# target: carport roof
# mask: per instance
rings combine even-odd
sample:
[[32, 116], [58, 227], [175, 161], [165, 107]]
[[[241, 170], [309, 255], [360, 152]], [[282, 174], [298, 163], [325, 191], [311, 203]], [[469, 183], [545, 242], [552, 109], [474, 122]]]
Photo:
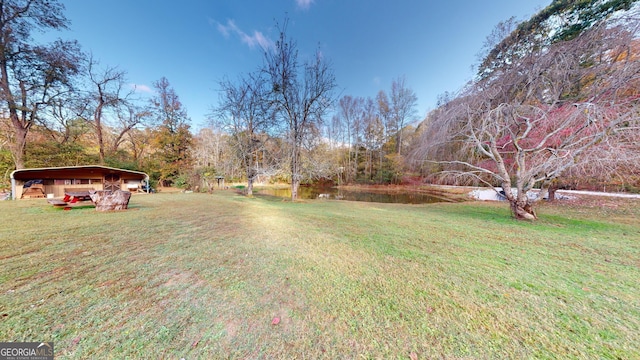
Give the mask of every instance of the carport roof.
[[87, 166], [52, 167], [46, 168], [39, 168], [21, 169], [13, 171], [10, 176], [11, 179], [21, 180], [42, 179], [54, 179], [62, 177], [67, 177], [73, 174], [82, 174], [95, 173], [103, 175], [105, 174], [132, 175], [138, 177], [147, 179], [148, 175], [143, 172], [115, 168], [97, 165], [89, 165]]

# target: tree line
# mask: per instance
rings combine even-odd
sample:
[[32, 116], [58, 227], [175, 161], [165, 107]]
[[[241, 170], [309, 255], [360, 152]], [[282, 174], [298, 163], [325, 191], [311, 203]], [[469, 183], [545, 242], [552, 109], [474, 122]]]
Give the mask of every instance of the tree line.
[[220, 93], [218, 104], [211, 113], [210, 126], [192, 134], [191, 120], [168, 79], [162, 77], [153, 84], [154, 96], [149, 100], [141, 99], [127, 81], [126, 71], [113, 66], [103, 65], [90, 54], [84, 53], [76, 41], [57, 40], [51, 44], [36, 44], [32, 37], [33, 32], [66, 29], [69, 25], [60, 2], [39, 0], [10, 0], [0, 2], [0, 88], [2, 116], [0, 120], [0, 163], [6, 184], [10, 170], [28, 167], [64, 166], [94, 163], [148, 172], [157, 184], [207, 189], [217, 176], [247, 181], [249, 194], [255, 181], [290, 181], [295, 199], [298, 186], [303, 182], [315, 181], [388, 183], [400, 181], [403, 171], [401, 157], [411, 139], [411, 130], [406, 129], [407, 124], [415, 120], [416, 96], [401, 77], [394, 81], [389, 96], [382, 90], [375, 99], [346, 96], [335, 98], [336, 81], [330, 63], [318, 53], [308, 61], [299, 61], [297, 42], [287, 34], [287, 20], [278, 27], [280, 35], [273, 49], [264, 50], [264, 66], [232, 80], [227, 77], [219, 83]]
[[154, 85], [156, 95], [149, 102], [142, 102], [127, 82], [126, 72], [115, 67], [103, 66], [90, 54], [84, 53], [77, 41], [60, 39], [48, 44], [37, 44], [33, 39], [33, 33], [65, 29], [70, 25], [63, 12], [64, 7], [60, 2], [39, 0], [0, 0], [0, 132], [0, 166], [4, 173], [3, 181], [6, 185], [10, 170], [34, 167], [78, 165], [95, 163], [134, 169], [153, 169], [153, 173], [159, 181], [171, 181], [182, 172], [183, 167], [190, 164], [190, 148], [192, 144], [189, 121], [186, 112], [166, 78], [159, 79]]
[[[6, 176], [13, 168], [76, 165], [96, 163], [147, 172], [159, 184], [210, 190], [217, 177], [246, 182], [248, 195], [256, 182], [290, 182], [294, 200], [300, 184], [310, 182], [388, 184], [415, 180], [448, 184], [499, 186], [517, 218], [536, 219], [534, 204], [544, 197], [553, 197], [555, 189], [616, 182], [629, 188], [640, 187], [637, 176], [640, 163], [638, 110], [640, 63], [638, 59], [638, 19], [619, 10], [629, 9], [635, 1], [573, 1], [557, 0], [530, 20], [519, 24], [513, 19], [500, 23], [486, 41], [477, 76], [456, 93], [446, 93], [439, 97], [437, 108], [417, 123], [417, 98], [402, 76], [394, 79], [388, 92], [382, 90], [373, 98], [348, 95], [336, 97], [337, 84], [330, 62], [318, 53], [301, 62], [296, 41], [287, 32], [287, 20], [277, 26], [280, 35], [273, 48], [263, 50], [263, 65], [233, 78], [225, 77], [219, 83], [219, 97], [206, 127], [194, 133], [186, 110], [166, 77], [154, 82], [155, 95], [148, 101], [141, 100], [127, 84], [125, 71], [104, 65], [81, 51], [77, 42], [60, 40], [48, 45], [33, 44], [31, 31], [62, 29], [69, 25], [58, 2], [41, 0], [0, 1], [0, 97], [3, 115], [0, 119], [0, 164]], [[537, 198], [526, 195], [533, 188], [541, 189]]]

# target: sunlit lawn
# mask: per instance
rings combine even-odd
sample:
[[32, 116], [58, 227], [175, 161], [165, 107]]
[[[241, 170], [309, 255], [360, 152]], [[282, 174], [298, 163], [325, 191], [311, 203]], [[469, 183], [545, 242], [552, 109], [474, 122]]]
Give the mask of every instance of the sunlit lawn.
[[97, 213], [91, 208], [55, 209], [42, 200], [0, 201], [0, 341], [54, 341], [56, 358], [165, 358], [169, 359], [304, 358], [475, 358], [640, 358], [640, 201], [611, 202], [604, 206], [544, 205], [537, 223], [512, 221], [505, 204], [481, 203], [403, 205], [326, 201], [287, 202], [271, 198], [245, 198], [224, 190], [213, 194], [172, 194], [134, 195], [128, 211]]

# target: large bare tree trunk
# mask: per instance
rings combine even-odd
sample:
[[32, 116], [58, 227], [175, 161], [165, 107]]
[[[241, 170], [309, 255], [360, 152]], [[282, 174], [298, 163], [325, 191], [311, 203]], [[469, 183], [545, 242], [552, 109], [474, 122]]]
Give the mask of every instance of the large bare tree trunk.
[[516, 199], [515, 201], [510, 201], [512, 215], [519, 220], [536, 220], [537, 216], [535, 212], [531, 203], [527, 201], [523, 202]]
[[291, 171], [292, 175], [291, 184], [291, 200], [296, 201], [298, 197], [298, 191], [300, 183], [299, 164], [299, 159], [298, 150], [294, 147], [292, 160], [291, 163]]
[[99, 148], [99, 161], [100, 165], [105, 165], [105, 157], [104, 140], [102, 124], [101, 118], [102, 116], [102, 108], [104, 104], [100, 103], [96, 111], [94, 118], [94, 122]]
[[246, 195], [248, 196], [252, 196], [253, 194], [253, 179], [251, 178], [252, 179], [248, 179], [248, 182]]
[[[9, 111], [9, 116], [15, 132], [15, 138], [14, 143], [10, 148], [16, 169], [24, 169], [24, 157], [27, 140], [27, 135], [31, 126], [31, 122], [23, 122], [20, 118], [17, 108], [18, 106], [15, 99], [12, 94], [8, 78], [7, 65], [2, 66], [0, 84], [5, 101]], [[0, 54], [2, 58], [2, 64], [6, 63], [6, 59], [4, 58], [4, 54]]]
[[247, 188], [246, 195], [248, 196], [252, 196], [253, 194], [254, 179], [256, 178], [255, 171], [256, 170], [250, 169], [248, 170], [247, 171]]
[[[533, 204], [521, 186], [517, 189], [517, 195], [513, 192], [510, 181], [504, 181], [502, 187], [505, 198], [509, 201], [512, 215], [515, 219], [522, 220], [536, 220], [537, 216], [533, 208]], [[504, 166], [499, 166], [504, 172], [505, 170]]]
[[292, 179], [292, 201], [296, 201], [298, 197], [298, 191], [300, 184], [300, 180], [298, 179], [299, 180], [294, 179], [293, 181]]
[[[11, 114], [11, 119], [14, 126], [15, 132], [15, 144], [11, 145], [12, 154], [14, 162], [16, 169], [21, 169], [25, 168], [24, 159], [26, 145], [27, 141], [28, 127], [26, 128], [22, 125], [21, 121], [17, 119], [17, 114], [13, 114]], [[16, 119], [14, 120], [14, 116], [15, 115]]]

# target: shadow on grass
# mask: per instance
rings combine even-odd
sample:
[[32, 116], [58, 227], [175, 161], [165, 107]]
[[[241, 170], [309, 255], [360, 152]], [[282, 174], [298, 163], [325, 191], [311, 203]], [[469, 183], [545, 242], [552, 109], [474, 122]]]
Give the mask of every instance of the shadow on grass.
[[440, 204], [434, 205], [439, 207], [438, 212], [461, 218], [464, 223], [466, 217], [470, 222], [480, 221], [491, 226], [492, 224], [497, 227], [514, 227], [520, 229], [539, 230], [562, 229], [563, 232], [580, 233], [585, 233], [595, 231], [605, 231], [620, 230], [627, 227], [622, 224], [608, 222], [606, 218], [601, 220], [597, 219], [581, 217], [572, 217], [570, 212], [562, 205], [554, 205], [554, 208], [550, 207], [545, 207], [542, 209], [538, 209], [538, 220], [532, 221], [522, 220], [518, 220], [513, 217], [510, 211], [508, 204], [502, 203], [474, 202], [468, 202], [459, 204], [447, 204], [443, 206]]

